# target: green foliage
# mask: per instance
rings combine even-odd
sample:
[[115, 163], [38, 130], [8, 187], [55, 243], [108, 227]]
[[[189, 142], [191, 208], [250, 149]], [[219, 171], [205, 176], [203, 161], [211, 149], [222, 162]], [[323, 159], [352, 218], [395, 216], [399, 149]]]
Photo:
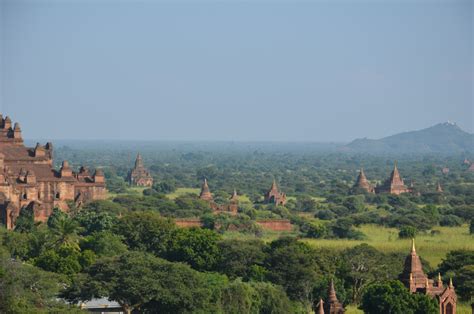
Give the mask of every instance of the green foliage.
[[378, 251], [374, 248], [366, 244], [362, 244], [346, 250], [342, 254], [341, 266], [339, 270], [343, 279], [348, 283], [350, 283], [351, 291], [351, 297], [350, 301], [357, 304], [360, 300], [363, 290], [369, 285], [382, 280], [396, 279], [398, 275], [402, 272], [403, 266], [403, 257], [399, 256], [388, 256]]
[[370, 314], [388, 313], [399, 314], [435, 314], [439, 312], [438, 306], [436, 300], [432, 299], [428, 296], [420, 294], [411, 294], [405, 286], [400, 281], [389, 281], [384, 283], [377, 283], [370, 286], [365, 290], [360, 307], [365, 313]]
[[75, 214], [74, 220], [76, 220], [82, 228], [82, 235], [88, 235], [99, 232], [111, 231], [117, 223], [117, 217], [110, 213], [109, 212], [93, 210], [81, 210], [76, 216]]
[[438, 272], [444, 275], [447, 280], [451, 276], [455, 285], [457, 294], [465, 301], [469, 301], [474, 294], [474, 251], [464, 250], [458, 250], [449, 252], [438, 268]]
[[15, 227], [15, 231], [20, 232], [32, 232], [36, 227], [36, 225], [34, 221], [34, 215], [33, 210], [27, 207], [23, 207], [20, 211], [19, 215], [16, 221]]
[[217, 264], [217, 271], [226, 275], [232, 279], [239, 277], [246, 281], [251, 279], [260, 280], [264, 275], [265, 271], [262, 266], [265, 258], [264, 247], [265, 249], [265, 244], [259, 240], [244, 241], [236, 240], [225, 240], [219, 243], [219, 261]]
[[293, 238], [285, 237], [272, 242], [267, 250], [267, 257], [264, 264], [268, 271], [268, 280], [283, 287], [290, 298], [306, 304], [309, 306], [312, 302], [311, 295], [314, 283], [318, 276], [317, 270], [315, 267], [315, 252], [307, 245]]
[[90, 235], [85, 237], [81, 242], [80, 246], [82, 250], [88, 250], [93, 251], [96, 255], [101, 256], [107, 256], [111, 257], [113, 256], [120, 255], [126, 252], [128, 248], [123, 242], [123, 237], [109, 231], [104, 231], [100, 232], [95, 232]]
[[415, 238], [417, 234], [417, 230], [415, 227], [411, 226], [402, 226], [399, 231], [399, 235], [398, 233], [399, 238]]
[[158, 214], [153, 212], [132, 212], [122, 217], [118, 222], [115, 229], [115, 233], [122, 236], [126, 245], [131, 249], [148, 251], [160, 256], [166, 253], [173, 244], [176, 234], [176, 227], [170, 220], [163, 218]]
[[28, 313], [76, 312], [72, 309], [68, 309], [65, 304], [60, 303], [57, 299], [61, 287], [65, 282], [62, 277], [56, 274], [43, 271], [33, 266], [27, 265], [12, 259], [4, 252], [0, 249], [0, 312], [17, 314]]
[[175, 235], [174, 241], [166, 255], [173, 261], [185, 262], [195, 269], [204, 271], [205, 270], [213, 270], [219, 259], [219, 254], [218, 241], [220, 240], [220, 236], [215, 232], [211, 230], [198, 228], [192, 228], [190, 229], [178, 229]]

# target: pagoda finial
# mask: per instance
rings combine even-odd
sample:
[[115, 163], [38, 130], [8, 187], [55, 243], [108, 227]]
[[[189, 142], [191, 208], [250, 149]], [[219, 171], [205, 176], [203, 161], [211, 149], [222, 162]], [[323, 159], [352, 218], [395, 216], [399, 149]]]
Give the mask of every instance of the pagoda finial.
[[320, 299], [319, 304], [318, 314], [324, 314], [324, 303], [322, 299]]
[[416, 253], [415, 243], [415, 239], [413, 237], [412, 239], [412, 246], [411, 251], [412, 253]]
[[336, 295], [336, 291], [335, 291], [333, 279], [331, 279], [329, 289], [328, 295], [330, 304], [331, 303], [338, 302], [337, 296]]
[[449, 286], [449, 288], [453, 289], [454, 288], [452, 280], [452, 277], [450, 277]]
[[411, 271], [409, 277], [410, 283], [414, 282], [413, 281], [413, 274]]
[[438, 287], [441, 287], [442, 285], [442, 280], [441, 275], [442, 274], [438, 273]]

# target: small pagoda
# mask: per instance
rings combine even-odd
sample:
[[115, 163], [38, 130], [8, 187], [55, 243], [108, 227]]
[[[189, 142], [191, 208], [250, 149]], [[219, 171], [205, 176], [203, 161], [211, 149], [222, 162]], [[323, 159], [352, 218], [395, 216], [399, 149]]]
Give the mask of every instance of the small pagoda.
[[286, 204], [287, 200], [286, 194], [279, 191], [278, 187], [275, 180], [274, 179], [271, 187], [267, 193], [265, 193], [264, 198], [264, 203], [284, 206]]
[[368, 193], [375, 193], [374, 188], [368, 181], [363, 169], [361, 167], [359, 174], [353, 187], [354, 190], [361, 189], [359, 190], [364, 190]]
[[328, 291], [328, 298], [327, 302], [324, 302], [321, 298], [317, 305], [318, 309], [317, 313], [320, 314], [344, 314], [345, 310], [343, 304], [339, 302], [336, 293], [333, 280], [331, 278], [330, 286], [329, 284]]

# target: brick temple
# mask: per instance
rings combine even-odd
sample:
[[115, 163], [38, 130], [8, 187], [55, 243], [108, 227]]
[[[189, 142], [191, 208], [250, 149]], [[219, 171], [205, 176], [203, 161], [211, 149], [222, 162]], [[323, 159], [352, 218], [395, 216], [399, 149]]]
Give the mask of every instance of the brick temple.
[[238, 195], [235, 189], [229, 200], [227, 204], [217, 204], [214, 200], [210, 191], [208, 184], [207, 179], [205, 179], [201, 187], [201, 190], [199, 198], [209, 203], [209, 207], [210, 206], [214, 213], [228, 213], [232, 215], [236, 215], [238, 211], [239, 204]]
[[[457, 296], [451, 279], [448, 284], [445, 286], [439, 273], [436, 280], [431, 279], [424, 273], [420, 257], [417, 255], [414, 240], [412, 240], [412, 246], [410, 254], [406, 257], [402, 274], [399, 276], [399, 280], [407, 287], [411, 293], [421, 293], [437, 300], [440, 314], [455, 314], [457, 305]], [[319, 301], [315, 306], [316, 310], [315, 312], [319, 314], [343, 314], [345, 311], [343, 306], [338, 300], [332, 279], [328, 291], [328, 298], [326, 302], [321, 299]]]
[[27, 208], [33, 211], [35, 221], [46, 221], [54, 207], [65, 211], [69, 209], [68, 202], [74, 202], [76, 206], [80, 206], [85, 202], [106, 198], [106, 192], [105, 178], [102, 170], [98, 169], [92, 174], [86, 167], [81, 167], [78, 172], [74, 172], [67, 161], [63, 162], [59, 171], [53, 167], [53, 146], [51, 142], [44, 145], [37, 144], [33, 147], [26, 147], [23, 141], [21, 128], [19, 123], [12, 124], [11, 118], [0, 115], [0, 220], [9, 229], [14, 228], [16, 220], [22, 208]]
[[287, 200], [286, 194], [279, 191], [278, 187], [275, 180], [273, 180], [273, 182], [269, 190], [264, 196], [264, 203], [272, 204], [277, 205], [282, 205], [284, 206], [286, 204]]
[[153, 184], [153, 178], [149, 172], [145, 167], [143, 161], [143, 160], [140, 154], [137, 154], [137, 155], [134, 168], [129, 172], [127, 180], [131, 186], [147, 187], [151, 187]]
[[413, 187], [407, 187], [404, 182], [397, 167], [397, 163], [395, 162], [393, 171], [391, 173], [388, 179], [384, 181], [381, 185], [374, 186], [370, 184], [362, 168], [361, 169], [352, 190], [364, 190], [369, 193], [386, 193], [395, 195], [399, 195], [403, 193], [409, 193], [413, 192]]
[[429, 279], [423, 270], [421, 261], [416, 252], [415, 243], [412, 239], [412, 248], [410, 254], [406, 258], [403, 272], [400, 276], [400, 279], [410, 291], [412, 293], [423, 293], [437, 299], [439, 306], [439, 314], [456, 314], [457, 297], [451, 279], [448, 285], [445, 286], [439, 273], [437, 280]]
[[369, 193], [374, 193], [374, 188], [369, 182], [365, 174], [363, 169], [361, 168], [358, 176], [355, 183], [353, 188], [356, 189], [360, 189], [365, 191]]

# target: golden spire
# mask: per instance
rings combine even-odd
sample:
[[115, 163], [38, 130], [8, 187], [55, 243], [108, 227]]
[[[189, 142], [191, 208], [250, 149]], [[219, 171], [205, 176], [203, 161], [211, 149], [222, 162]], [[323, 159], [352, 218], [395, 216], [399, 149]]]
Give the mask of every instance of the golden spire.
[[412, 253], [416, 253], [415, 243], [415, 239], [413, 237], [412, 239], [412, 247], [411, 251]]
[[413, 274], [414, 273], [410, 272], [410, 277], [409, 278], [411, 284], [413, 281]]
[[438, 287], [441, 287], [442, 285], [442, 279], [440, 273], [438, 273]]
[[453, 289], [454, 288], [453, 284], [452, 279], [450, 276], [449, 287], [449, 288]]

